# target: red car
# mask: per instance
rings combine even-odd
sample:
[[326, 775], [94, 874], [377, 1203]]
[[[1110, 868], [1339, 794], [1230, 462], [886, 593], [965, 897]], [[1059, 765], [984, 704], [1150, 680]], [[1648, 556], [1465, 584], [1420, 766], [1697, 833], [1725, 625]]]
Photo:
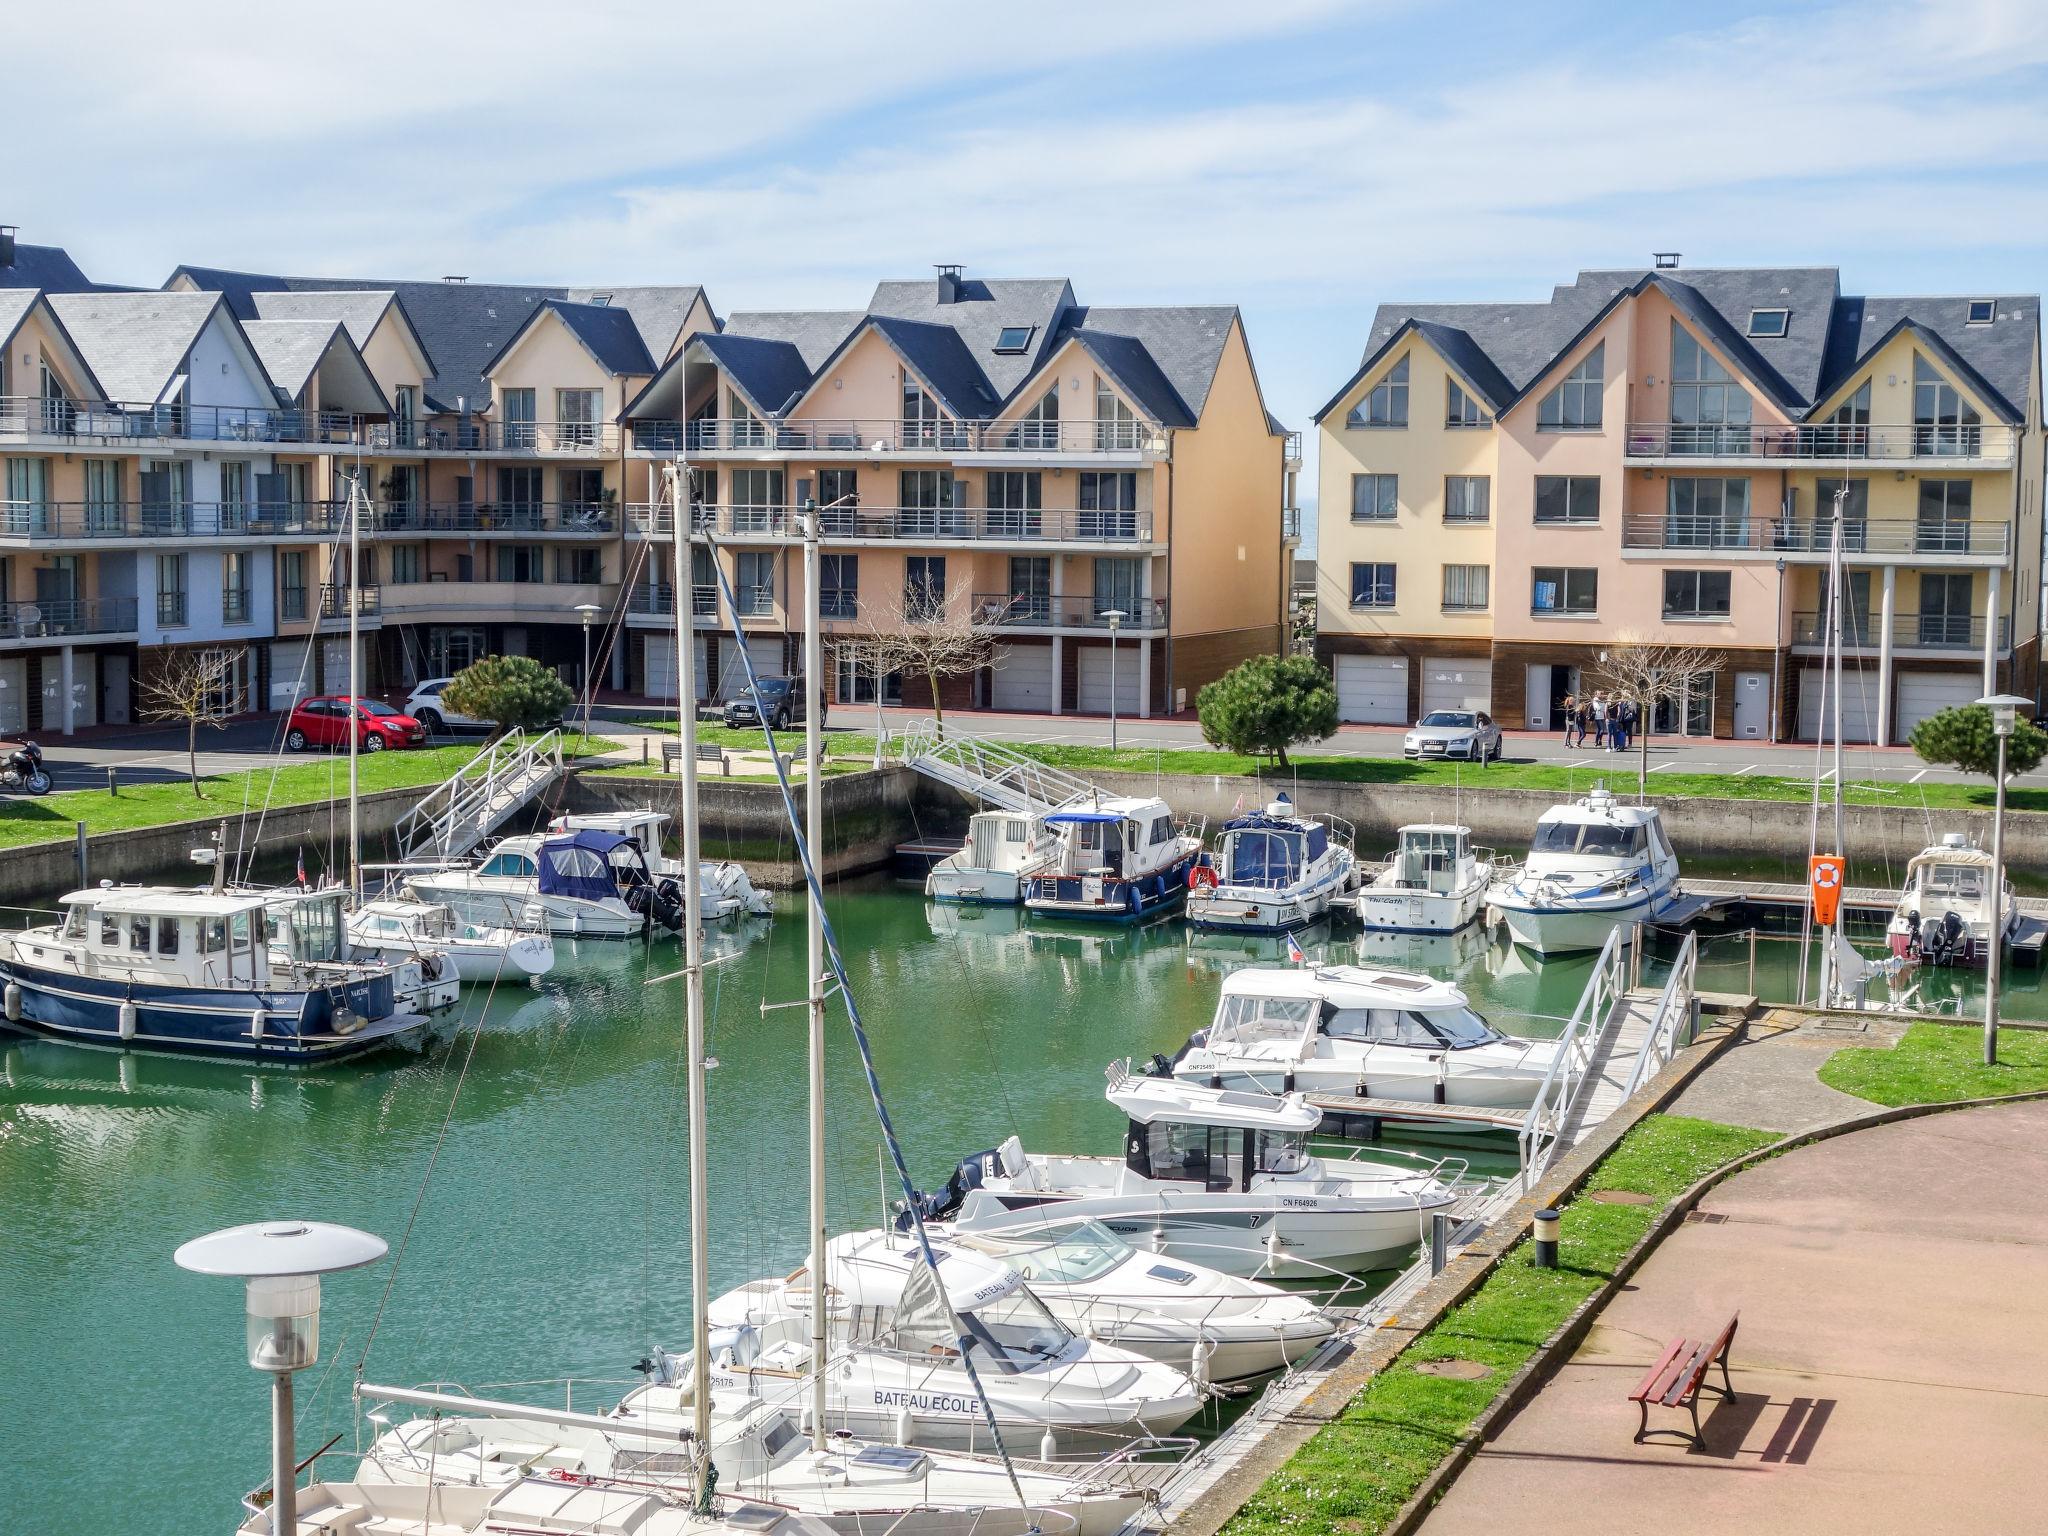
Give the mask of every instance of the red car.
[[389, 748], [425, 745], [427, 733], [418, 720], [378, 701], [365, 699], [351, 700], [344, 695], [303, 699], [292, 710], [285, 739], [286, 745], [296, 752], [312, 747], [346, 747], [351, 713], [356, 717], [360, 751], [374, 753]]

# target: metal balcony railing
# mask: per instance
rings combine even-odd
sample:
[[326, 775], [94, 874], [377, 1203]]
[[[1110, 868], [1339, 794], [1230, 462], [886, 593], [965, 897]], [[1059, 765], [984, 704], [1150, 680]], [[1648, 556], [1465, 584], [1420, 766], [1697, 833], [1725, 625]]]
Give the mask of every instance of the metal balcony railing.
[[[1980, 651], [1986, 642], [1986, 616], [1942, 613], [1903, 613], [1896, 616], [1893, 642], [1896, 647]], [[1879, 620], [1871, 614], [1851, 613], [1844, 616], [1844, 644], [1852, 648], [1877, 649], [1881, 643]], [[1818, 646], [1825, 642], [1826, 614], [1815, 612], [1794, 613], [1792, 644]], [[1995, 649], [2003, 651], [2010, 646], [2010, 615], [1999, 617]]]
[[0, 603], [0, 640], [25, 640], [133, 633], [137, 630], [137, 600], [132, 597], [55, 599], [42, 601]]
[[188, 594], [181, 592], [160, 592], [156, 594], [156, 621], [159, 626], [179, 627], [188, 623]]
[[326, 534], [345, 528], [345, 507], [339, 503], [75, 502], [0, 500], [0, 538], [68, 540], [135, 540], [246, 536], [264, 539], [302, 534]]
[[[888, 541], [1022, 543], [1054, 542], [1150, 544], [1153, 524], [1150, 510], [1047, 509], [1019, 510], [978, 507], [841, 507], [821, 511], [821, 533], [825, 538]], [[699, 505], [693, 508], [693, 527], [733, 538], [800, 539], [799, 513], [784, 506]], [[669, 536], [673, 530], [673, 514], [666, 503], [641, 504], [629, 507], [629, 527], [640, 535]]]
[[1282, 508], [1282, 534], [1284, 539], [1300, 539], [1302, 530], [1302, 516], [1300, 508], [1295, 505]]
[[[1827, 555], [1832, 539], [1833, 518], [1801, 518], [1725, 516], [1711, 517], [1646, 514], [1625, 518], [1623, 528], [1624, 549], [1772, 554], [1790, 553]], [[1957, 556], [2003, 559], [2011, 547], [2011, 527], [2007, 522], [1939, 519], [1844, 519], [1844, 548], [1850, 555]]]
[[[675, 612], [675, 594], [672, 586], [652, 587], [641, 585], [631, 589], [627, 610], [629, 614], [673, 617]], [[692, 614], [694, 618], [713, 618], [717, 611], [717, 589], [715, 585], [699, 585], [692, 588]]]
[[323, 585], [320, 589], [320, 616], [321, 620], [346, 619], [349, 615], [351, 591], [355, 596], [355, 610], [358, 616], [375, 616], [381, 613], [381, 587], [372, 584], [355, 588], [333, 585]]
[[1053, 597], [1045, 594], [973, 594], [975, 622], [999, 626], [1031, 626], [1108, 631], [1107, 611], [1120, 608], [1124, 616], [1118, 622], [1119, 632], [1149, 632], [1167, 628], [1168, 600], [1159, 598], [1117, 600], [1088, 595]]
[[1626, 429], [1625, 452], [1629, 458], [1700, 457], [1726, 459], [1831, 463], [1846, 461], [1897, 463], [1934, 459], [1960, 459], [2004, 464], [2013, 461], [2017, 436], [2012, 428], [1998, 424], [1927, 423], [1912, 425], [1865, 425], [1815, 424], [1792, 426], [1758, 423], [1712, 424], [1668, 423], [1630, 423]]
[[601, 502], [465, 502], [457, 501], [380, 505], [366, 522], [366, 531], [472, 534], [485, 533], [567, 533], [597, 536], [615, 533], [622, 524], [617, 506]]
[[105, 441], [180, 441], [346, 445], [361, 441], [366, 419], [352, 414], [265, 408], [129, 402], [55, 400], [34, 396], [0, 396], [0, 440], [9, 437]]
[[1290, 431], [1285, 434], [1284, 445], [1284, 461], [1289, 468], [1300, 468], [1303, 461], [1303, 440], [1302, 433], [1298, 431]]
[[226, 588], [222, 594], [222, 618], [224, 623], [245, 623], [251, 620], [253, 612], [253, 601], [251, 592], [245, 589]]
[[687, 422], [646, 418], [627, 424], [631, 448], [658, 453], [812, 453], [945, 455], [958, 453], [1071, 454], [1126, 454], [1160, 458], [1167, 450], [1167, 438], [1158, 426], [1138, 421], [977, 422], [973, 421], [831, 420], [772, 422], [749, 419], [706, 419]]

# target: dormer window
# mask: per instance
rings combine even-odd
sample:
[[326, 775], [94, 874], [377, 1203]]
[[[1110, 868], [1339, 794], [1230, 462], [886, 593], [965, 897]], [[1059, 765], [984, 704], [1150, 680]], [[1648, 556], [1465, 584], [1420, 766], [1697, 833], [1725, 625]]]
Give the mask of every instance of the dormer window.
[[999, 354], [1021, 354], [1027, 351], [1035, 331], [1034, 326], [1006, 326], [1001, 329], [993, 350]]
[[1782, 338], [1787, 335], [1789, 326], [1789, 310], [1783, 308], [1753, 309], [1749, 316], [1748, 335], [1752, 338], [1767, 339]]
[[1966, 323], [1973, 326], [1992, 324], [1996, 318], [1996, 301], [1992, 299], [1972, 299], [1968, 304]]
[[1404, 356], [1373, 387], [1349, 415], [1347, 424], [1354, 427], [1405, 428], [1409, 422], [1408, 407], [1410, 366], [1408, 357]]

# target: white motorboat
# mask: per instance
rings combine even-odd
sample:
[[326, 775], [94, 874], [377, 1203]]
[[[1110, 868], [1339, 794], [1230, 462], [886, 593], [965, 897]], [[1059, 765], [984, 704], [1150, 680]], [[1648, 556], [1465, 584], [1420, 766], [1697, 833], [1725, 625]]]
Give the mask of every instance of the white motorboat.
[[1341, 817], [1300, 815], [1284, 793], [1261, 811], [1225, 822], [1213, 852], [1200, 855], [1188, 878], [1187, 918], [1198, 929], [1232, 932], [1280, 932], [1316, 922], [1328, 913], [1333, 899], [1349, 891], [1356, 879], [1352, 825]]
[[1992, 894], [1994, 870], [1991, 856], [1963, 833], [1949, 833], [1910, 860], [1899, 900], [1886, 932], [1892, 955], [1934, 965], [1982, 965], [2011, 940], [2021, 920], [2010, 880], [2003, 881], [1998, 908], [1999, 943], [1993, 944]]
[[1449, 1209], [1458, 1198], [1452, 1170], [1465, 1171], [1460, 1162], [1402, 1157], [1382, 1149], [1340, 1157], [1311, 1154], [1307, 1139], [1323, 1117], [1300, 1093], [1280, 1095], [1216, 1089], [1163, 1077], [1132, 1076], [1123, 1062], [1111, 1066], [1108, 1097], [1129, 1119], [1122, 1157], [1051, 1155], [1025, 1152], [1017, 1138], [960, 1163], [944, 1189], [921, 1200], [927, 1221], [951, 1219], [958, 1230], [1000, 1232], [1031, 1228], [1053, 1215], [1095, 1220], [1142, 1249], [1242, 1276], [1305, 1278], [1366, 1271], [1396, 1263], [1417, 1245], [1431, 1212]]
[[1482, 916], [1494, 863], [1491, 851], [1472, 848], [1469, 829], [1459, 825], [1417, 824], [1399, 828], [1397, 849], [1382, 865], [1366, 874], [1349, 904], [1365, 930], [1447, 935], [1461, 930]]
[[[1076, 1334], [1050, 1311], [1015, 1268], [953, 1244], [936, 1245], [944, 1296], [913, 1240], [873, 1230], [836, 1237], [828, 1243], [830, 1369], [827, 1382], [827, 1423], [862, 1436], [953, 1449], [988, 1449], [987, 1420], [957, 1346], [965, 1338], [999, 1432], [1046, 1455], [1114, 1450], [1135, 1440], [1171, 1434], [1200, 1409], [1205, 1394], [1180, 1370], [1138, 1353]], [[717, 1299], [710, 1306], [711, 1381], [716, 1404], [728, 1413], [757, 1400], [796, 1412], [809, 1394], [812, 1360], [809, 1267], [789, 1276], [755, 1281]], [[677, 1385], [653, 1384], [628, 1396], [621, 1407], [681, 1414], [687, 1401], [686, 1372], [676, 1369]]]
[[459, 1004], [460, 982], [450, 961], [437, 949], [420, 947], [395, 955], [362, 950], [352, 942], [347, 926], [349, 893], [342, 887], [283, 886], [261, 892], [268, 916], [268, 940], [273, 966], [296, 964], [336, 967], [354, 965], [388, 965], [392, 970], [395, 1000], [400, 1009], [428, 1016], [443, 1014]]
[[924, 893], [937, 902], [972, 905], [1015, 906], [1023, 902], [1026, 881], [1057, 863], [1061, 840], [1040, 818], [1022, 811], [990, 810], [976, 813], [970, 818], [967, 837], [961, 849], [938, 862], [928, 874]]
[[683, 927], [681, 892], [670, 879], [657, 885], [637, 841], [614, 832], [589, 829], [554, 835], [524, 835], [501, 839], [474, 864], [409, 873], [408, 884], [420, 900], [446, 905], [465, 921], [494, 926], [513, 926], [535, 913], [554, 937], [624, 938], [678, 931]]
[[1037, 915], [1115, 922], [1135, 922], [1180, 908], [1188, 895], [1188, 875], [1201, 851], [1203, 820], [1176, 817], [1164, 801], [1154, 797], [1103, 797], [1093, 805], [1065, 807], [1047, 815], [1044, 822], [1061, 836], [1058, 860], [1027, 879], [1024, 901], [1027, 912]]
[[1194, 1380], [1230, 1390], [1280, 1371], [1318, 1349], [1336, 1330], [1336, 1321], [1308, 1297], [1188, 1261], [1168, 1261], [1136, 1248], [1098, 1222], [1055, 1214], [1036, 1226], [992, 1232], [954, 1230], [951, 1241], [1002, 1261], [1023, 1276], [1054, 1315], [1076, 1331], [1186, 1369]]
[[[830, 1522], [784, 1509], [743, 1502], [727, 1505], [718, 1514], [703, 1514], [647, 1488], [570, 1476], [525, 1474], [487, 1488], [435, 1484], [399, 1485], [374, 1481], [314, 1483], [297, 1490], [298, 1531], [321, 1536], [483, 1536], [487, 1533], [577, 1533], [581, 1536], [822, 1536], [837, 1536]], [[272, 1536], [276, 1517], [268, 1508], [253, 1511], [237, 1529], [244, 1536]]]
[[1615, 927], [1654, 921], [1680, 899], [1678, 862], [1655, 807], [1622, 805], [1603, 786], [1572, 803], [1551, 808], [1538, 821], [1526, 861], [1497, 874], [1485, 899], [1504, 919], [1515, 942], [1543, 954], [1601, 949]]
[[479, 924], [459, 918], [448, 904], [388, 896], [365, 904], [347, 915], [347, 930], [352, 951], [397, 960], [437, 953], [460, 981], [487, 984], [501, 980], [515, 982], [540, 978], [551, 970], [555, 960], [553, 940], [540, 924], [527, 928]]
[[[667, 856], [663, 850], [664, 832], [669, 819], [666, 814], [652, 811], [614, 812], [558, 815], [549, 822], [548, 831], [558, 834], [586, 830], [605, 832], [628, 838], [637, 846], [648, 871], [658, 883], [674, 881], [680, 886], [684, 866], [681, 860]], [[747, 916], [765, 916], [773, 911], [772, 895], [755, 887], [743, 866], [735, 861], [700, 860], [700, 878], [705, 900], [705, 922], [722, 922]]]
[[1171, 1064], [1178, 1079], [1224, 1089], [1341, 1094], [1345, 1096], [1522, 1110], [1531, 1103], [1555, 1060], [1556, 1042], [1505, 1036], [1472, 1009], [1465, 993], [1451, 982], [1398, 971], [1352, 967], [1243, 968], [1226, 977], [1211, 1026], [1193, 1035]]

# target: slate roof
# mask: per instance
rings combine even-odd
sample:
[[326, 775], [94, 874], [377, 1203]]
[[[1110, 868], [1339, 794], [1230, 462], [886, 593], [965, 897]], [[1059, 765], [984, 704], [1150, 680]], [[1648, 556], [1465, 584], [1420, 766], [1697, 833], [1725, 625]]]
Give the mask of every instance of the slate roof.
[[2017, 424], [2025, 419], [2035, 347], [2039, 337], [2041, 302], [2039, 295], [1983, 295], [1974, 297], [1994, 300], [1996, 318], [1990, 325], [1968, 325], [1969, 296], [1851, 297], [1840, 300], [1820, 394], [1830, 396], [1866, 358], [1904, 323], [1910, 323], [1922, 333], [1938, 339], [1951, 355], [1951, 365], [1976, 375], [1975, 381], [1997, 398], [1986, 402], [2003, 409], [2008, 421]]
[[1240, 314], [1234, 306], [1146, 307], [1111, 308], [1096, 306], [1075, 310], [1071, 321], [1080, 329], [1092, 334], [1127, 338], [1141, 345], [1190, 416], [1190, 423], [1201, 415], [1230, 328]]
[[715, 359], [731, 379], [761, 411], [774, 415], [784, 410], [810, 386], [814, 372], [796, 345], [789, 341], [726, 333], [701, 335], [693, 339], [693, 345], [702, 347]]
[[0, 288], [0, 346], [10, 341], [41, 295], [39, 290], [32, 288]]
[[558, 318], [600, 366], [613, 375], [651, 375], [658, 370], [629, 312], [606, 305], [579, 304], [557, 299], [543, 299], [482, 367], [481, 374], [486, 380], [511, 350], [545, 314]]
[[122, 292], [114, 293], [63, 293], [48, 295], [51, 306], [112, 402], [154, 403], [181, 367], [194, 342], [222, 303], [221, 295], [210, 293]]
[[[937, 280], [886, 280], [877, 284], [866, 312], [870, 315], [939, 325], [956, 332], [998, 397], [1007, 398], [1049, 355], [1055, 324], [1076, 303], [1070, 283], [1063, 279], [1015, 280], [960, 278], [953, 302], [940, 303]], [[1020, 354], [998, 353], [993, 349], [1002, 329], [1019, 325], [1033, 328], [1028, 350]]]
[[862, 329], [872, 329], [889, 343], [934, 393], [943, 409], [961, 419], [979, 419], [995, 414], [1003, 395], [995, 389], [961, 332], [945, 324], [905, 320], [891, 316], [872, 316], [841, 347], [849, 345]]
[[99, 286], [91, 282], [63, 247], [16, 244], [14, 264], [0, 268], [0, 289], [38, 289], [53, 293], [98, 291]]
[[327, 352], [328, 347], [343, 328], [339, 321], [301, 320], [259, 320], [242, 322], [244, 331], [270, 379], [286, 403], [297, 399]]
[[315, 320], [341, 323], [358, 349], [365, 347], [385, 313], [397, 299], [391, 289], [366, 289], [358, 291], [253, 292], [248, 298], [253, 317], [266, 321]]
[[599, 288], [570, 288], [566, 296], [571, 303], [586, 304], [604, 295], [610, 307], [623, 309], [631, 316], [646, 349], [656, 366], [668, 358], [682, 339], [682, 329], [691, 309], [704, 291], [697, 285], [603, 287]]
[[785, 342], [795, 347], [807, 370], [816, 373], [838, 349], [850, 333], [868, 317], [862, 311], [788, 311], [739, 313], [727, 317], [719, 334]]

